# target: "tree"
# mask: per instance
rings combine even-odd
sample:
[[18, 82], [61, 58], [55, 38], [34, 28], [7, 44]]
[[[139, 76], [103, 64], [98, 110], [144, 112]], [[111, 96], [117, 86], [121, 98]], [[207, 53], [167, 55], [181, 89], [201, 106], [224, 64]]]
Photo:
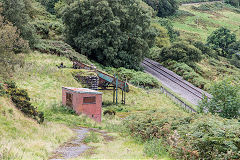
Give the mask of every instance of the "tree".
[[140, 63], [143, 59], [145, 55], [149, 53], [149, 48], [153, 45], [155, 36], [154, 31], [151, 30], [150, 25], [150, 17], [144, 9], [142, 8], [137, 0], [123, 0], [119, 1], [105, 0], [86, 0], [82, 1], [78, 0], [66, 7], [63, 16], [63, 21], [66, 26], [66, 30], [67, 42], [83, 54], [107, 66], [122, 67], [135, 69], [139, 69]]
[[58, 0], [36, 0], [38, 1], [43, 5], [45, 6], [47, 11], [53, 14], [55, 14], [55, 12], [54, 8], [56, 3], [60, 1]]
[[168, 30], [168, 34], [170, 38], [170, 41], [173, 42], [174, 42], [179, 35], [179, 32], [175, 30], [174, 30], [172, 22], [168, 19], [166, 18], [158, 18], [158, 23], [162, 26]]
[[[0, 8], [0, 54], [0, 79], [5, 79], [10, 77], [15, 65], [20, 64], [22, 64], [22, 59], [18, 57], [20, 56], [13, 53], [18, 53], [24, 51], [28, 49], [28, 43], [25, 41], [20, 37], [16, 27], [13, 26], [10, 22], [6, 21], [2, 15], [1, 16], [2, 11], [2, 8]], [[1, 3], [0, 5], [1, 7]]]
[[229, 4], [235, 7], [239, 8], [240, 6], [240, 1], [238, 0], [225, 0], [224, 2]]
[[155, 45], [159, 48], [165, 47], [166, 46], [170, 46], [170, 39], [168, 35], [168, 31], [160, 25], [157, 23], [153, 23], [150, 25], [154, 28], [157, 35], [155, 41]]
[[236, 43], [236, 35], [229, 30], [229, 29], [222, 27], [218, 29], [211, 33], [211, 34], [207, 39], [207, 44], [211, 46], [215, 49], [221, 48], [223, 51], [222, 55], [220, 55], [225, 57], [227, 56], [227, 52], [230, 44], [234, 43], [235, 41]]
[[3, 13], [4, 17], [20, 30], [20, 34], [22, 38], [29, 41], [30, 46], [33, 46], [36, 41], [36, 37], [33, 25], [30, 24], [30, 14], [32, 13], [31, 9], [31, 2], [28, 0], [4, 0], [3, 3]]
[[240, 116], [240, 89], [238, 85], [234, 85], [231, 81], [227, 80], [224, 80], [224, 81], [217, 83], [211, 88], [211, 93], [213, 97], [209, 100], [206, 99], [206, 98], [200, 103], [199, 107], [201, 112], [206, 111], [207, 111], [213, 114], [217, 114], [222, 117], [231, 119], [232, 118], [239, 118]]
[[202, 58], [202, 53], [200, 50], [186, 42], [176, 42], [178, 43], [173, 43], [172, 46], [168, 47], [165, 47], [162, 49], [159, 57], [160, 61], [173, 60], [186, 63], [195, 62], [197, 62], [201, 60]]
[[178, 2], [177, 4], [176, 0], [144, 0], [145, 4], [146, 3], [153, 8], [153, 9], [157, 11], [157, 16], [162, 17], [170, 16], [174, 14], [178, 8]]

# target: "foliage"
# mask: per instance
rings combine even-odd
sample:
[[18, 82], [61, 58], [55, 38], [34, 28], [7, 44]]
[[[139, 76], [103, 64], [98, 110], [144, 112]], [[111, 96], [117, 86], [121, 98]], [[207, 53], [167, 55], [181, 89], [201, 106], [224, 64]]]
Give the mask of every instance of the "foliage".
[[53, 14], [55, 14], [55, 9], [54, 11], [55, 4], [60, 0], [36, 0], [38, 1], [43, 5], [46, 7], [47, 11]]
[[0, 83], [0, 97], [4, 95], [5, 95], [6, 91], [4, 87], [4, 84], [2, 83]]
[[122, 67], [117, 69], [115, 68], [108, 67], [107, 69], [106, 67], [106, 71], [111, 74], [115, 74], [122, 80], [126, 80], [127, 78], [127, 81], [136, 86], [146, 88], [155, 88], [159, 87], [159, 83], [157, 79], [156, 79], [150, 75], [146, 73], [139, 71], [132, 70], [128, 69]]
[[224, 8], [226, 6], [222, 3], [214, 3], [212, 4], [202, 4], [199, 6], [192, 6], [193, 9], [201, 11], [209, 11], [220, 10]]
[[223, 53], [220, 55], [226, 57], [227, 55], [227, 53], [226, 53], [228, 49], [229, 45], [235, 42], [236, 42], [236, 35], [229, 30], [229, 29], [222, 27], [218, 29], [213, 32], [212, 33], [207, 39], [207, 44], [211, 46], [215, 49], [220, 48], [223, 50]]
[[137, 0], [132, 0], [112, 1], [104, 0], [100, 1], [96, 0], [88, 0], [82, 1], [78, 0], [71, 4], [70, 6], [66, 7], [63, 16], [63, 21], [66, 26], [67, 42], [82, 53], [106, 66], [122, 67], [135, 69], [139, 69], [140, 63], [143, 59], [143, 57], [149, 53], [149, 49], [152, 45], [155, 36], [154, 32], [150, 30], [150, 18], [146, 11], [142, 8]]
[[71, 60], [75, 60], [80, 61], [87, 64], [90, 64], [89, 60], [83, 55], [80, 54], [75, 51], [71, 46], [66, 43], [62, 41], [50, 40], [40, 40], [38, 44], [35, 47], [35, 48], [43, 53], [49, 53], [54, 55], [63, 56], [64, 56], [70, 59]]
[[239, 53], [235, 53], [237, 54], [234, 54], [230, 60], [230, 63], [238, 68], [240, 68], [240, 54]]
[[240, 52], [240, 41], [237, 41], [229, 45], [228, 49], [228, 53], [230, 55], [227, 57], [230, 57], [235, 54]]
[[206, 46], [203, 42], [199, 41], [195, 41], [191, 44], [193, 45], [200, 50], [201, 50], [202, 54], [207, 55], [207, 56], [217, 58], [217, 52], [207, 45]]
[[202, 54], [201, 50], [200, 50], [186, 42], [175, 42], [177, 43], [173, 43], [170, 47], [164, 47], [161, 52], [159, 58], [160, 61], [173, 60], [180, 62], [186, 62], [184, 63], [193, 62], [197, 62], [201, 60], [202, 58]]
[[[176, 61], [170, 60], [167, 61], [163, 62], [163, 65], [169, 69], [173, 71], [184, 78], [186, 80], [194, 85], [199, 88], [207, 90], [208, 89], [206, 85], [207, 83], [207, 81], [203, 79], [204, 78], [191, 67], [188, 65], [184, 63], [180, 63]], [[196, 67], [195, 68], [196, 70]]]
[[10, 81], [11, 82], [6, 82], [7, 86], [7, 94], [9, 94], [10, 95], [13, 102], [15, 103], [16, 107], [26, 115], [38, 121], [38, 123], [43, 123], [44, 119], [44, 116], [42, 112], [38, 112], [34, 106], [33, 107], [30, 101], [30, 97], [28, 95], [27, 91], [22, 89], [17, 88], [17, 87], [14, 82]]
[[208, 102], [206, 99], [201, 102], [200, 105], [200, 111], [208, 111], [214, 114], [216, 114], [222, 117], [227, 118], [239, 118], [240, 116], [240, 95], [239, 97], [240, 90], [239, 86], [232, 84], [231, 85], [231, 81], [225, 80], [224, 81], [217, 83], [211, 88], [211, 93], [213, 97]]
[[168, 30], [168, 34], [171, 42], [174, 42], [179, 35], [179, 32], [175, 30], [174, 30], [172, 22], [168, 19], [166, 18], [158, 18], [157, 21], [159, 24]]
[[149, 157], [155, 157], [153, 158], [160, 157], [158, 158], [165, 156], [169, 155], [168, 154], [165, 148], [162, 144], [162, 143], [161, 139], [153, 138], [153, 139], [148, 141], [145, 143], [144, 144], [144, 153]]
[[[216, 116], [208, 115], [194, 115], [178, 117], [173, 113], [165, 113], [162, 111], [154, 110], [149, 112], [139, 113], [133, 114], [124, 120], [124, 125], [128, 130], [129, 133], [134, 137], [139, 137], [145, 141], [151, 140], [152, 138], [161, 139], [161, 144], [164, 148], [168, 149], [168, 151], [174, 158], [179, 159], [225, 159], [223, 158], [232, 159], [239, 159], [240, 157], [238, 152], [240, 148], [239, 141], [240, 126], [238, 122], [234, 120], [228, 120], [220, 118]], [[158, 150], [157, 146], [153, 146], [152, 151]], [[149, 148], [150, 152], [152, 150]]]
[[157, 35], [155, 39], [155, 45], [159, 48], [170, 46], [170, 39], [168, 35], [168, 31], [160, 25], [158, 23], [154, 23], [150, 25], [154, 28]]
[[91, 142], [96, 143], [100, 142], [99, 136], [96, 132], [92, 131], [90, 131], [89, 135], [84, 138], [83, 142], [86, 143], [90, 143]]
[[29, 50], [28, 49], [28, 43], [25, 41], [20, 37], [16, 27], [13, 26], [12, 23], [6, 21], [2, 15], [1, 17], [2, 9], [0, 8], [0, 55], [0, 79], [6, 79], [13, 75], [12, 74], [14, 70], [14, 66], [15, 67], [18, 65], [22, 66], [23, 64], [23, 60], [21, 55], [17, 55], [14, 53], [18, 53]]
[[228, 0], [224, 1], [224, 2], [229, 4], [235, 7], [239, 8], [240, 6], [240, 1], [238, 0]]
[[4, 0], [3, 3], [3, 14], [6, 19], [13, 23], [13, 25], [17, 27], [20, 31], [20, 34], [22, 38], [29, 41], [29, 45], [32, 47], [36, 42], [37, 40], [34, 28], [30, 21], [32, 14], [33, 10], [32, 5], [30, 0]]
[[162, 17], [164, 17], [169, 16], [174, 14], [178, 8], [178, 3], [174, 0], [144, 0], [144, 2], [145, 2], [155, 10], [157, 11], [157, 16]]

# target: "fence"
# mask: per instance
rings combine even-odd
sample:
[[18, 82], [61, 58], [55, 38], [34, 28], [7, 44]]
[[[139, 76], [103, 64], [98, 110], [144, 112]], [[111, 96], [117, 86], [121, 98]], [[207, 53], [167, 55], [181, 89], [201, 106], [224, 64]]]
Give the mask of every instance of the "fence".
[[162, 93], [166, 95], [166, 96], [170, 98], [174, 101], [184, 109], [191, 112], [196, 113], [197, 111], [183, 101], [179, 98], [165, 89], [165, 88], [161, 86], [161, 88], [160, 88]]

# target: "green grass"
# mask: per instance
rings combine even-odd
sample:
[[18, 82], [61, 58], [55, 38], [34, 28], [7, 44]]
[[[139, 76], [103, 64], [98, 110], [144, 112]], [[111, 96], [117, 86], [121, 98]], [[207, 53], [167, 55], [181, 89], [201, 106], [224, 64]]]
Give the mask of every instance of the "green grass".
[[220, 27], [225, 27], [229, 29], [235, 33], [237, 36], [239, 40], [240, 36], [240, 14], [238, 13], [237, 13], [227, 6], [226, 6], [222, 9], [211, 11], [201, 11], [193, 9], [192, 6], [200, 6], [198, 5], [190, 5], [186, 6], [180, 6], [179, 9], [185, 11], [189, 12], [195, 16], [182, 16], [174, 18], [173, 21], [174, 28], [179, 31], [180, 31], [181, 36], [179, 36], [183, 39], [187, 39], [189, 38], [202, 41], [205, 42], [208, 36], [215, 30]]
[[31, 159], [38, 160], [47, 159], [52, 151], [54, 151], [56, 147], [71, 138], [74, 134], [71, 130], [64, 125], [50, 122], [44, 122], [44, 124], [40, 125], [35, 121], [31, 119], [24, 116], [20, 111], [16, 109], [8, 98], [0, 97], [0, 155], [2, 159], [16, 159], [33, 160]]
[[[72, 111], [61, 105], [62, 95], [62, 86], [75, 87], [82, 87], [73, 77], [71, 68], [72, 64], [66, 57], [59, 57], [54, 55], [42, 54], [38, 52], [35, 52], [24, 55], [26, 60], [24, 68], [17, 68], [13, 79], [19, 88], [27, 89], [32, 103], [39, 110], [44, 112], [46, 121], [43, 126], [36, 124], [29, 119], [27, 123], [33, 123], [37, 126], [35, 131], [32, 126], [28, 126], [28, 130], [33, 130], [30, 137], [28, 135], [30, 131], [26, 131], [21, 133], [25, 138], [21, 139], [21, 143], [27, 144], [21, 148], [17, 148], [18, 138], [14, 128], [9, 133], [13, 132], [14, 133], [10, 139], [15, 147], [11, 153], [21, 153], [17, 156], [21, 156], [24, 152], [24, 159], [46, 159], [57, 146], [68, 139], [73, 135], [72, 131], [67, 126], [71, 127], [79, 126], [101, 128], [115, 133], [116, 135], [120, 130], [119, 125], [122, 121], [121, 118], [128, 116], [128, 115], [153, 109], [158, 109], [166, 112], [173, 112], [179, 115], [183, 115], [188, 114], [175, 104], [168, 98], [160, 93], [159, 89], [154, 90], [146, 90], [132, 86], [130, 86], [130, 91], [127, 95], [126, 100], [126, 105], [112, 105], [112, 91], [103, 91], [104, 110], [109, 107], [113, 107], [117, 108], [117, 117], [103, 117], [103, 122], [99, 124], [85, 116], [79, 116], [73, 113]], [[96, 148], [96, 152], [103, 150], [105, 152], [98, 152], [98, 158], [105, 157], [114, 157], [117, 151], [110, 154], [106, 149], [111, 147], [115, 144], [120, 144], [114, 148], [123, 150], [123, 152], [118, 152], [118, 157], [129, 158], [147, 158], [143, 153], [143, 146], [132, 142], [124, 137], [118, 136], [118, 138], [109, 144], [102, 143], [101, 139], [96, 145], [100, 145]], [[55, 65], [58, 65], [62, 62], [69, 68], [60, 69]], [[124, 149], [126, 146], [135, 147], [131, 153]], [[11, 126], [14, 122], [16, 120], [10, 118], [12, 120], [5, 122]], [[9, 127], [4, 130], [7, 134], [11, 127]], [[33, 142], [35, 146], [28, 145], [29, 141]], [[118, 98], [120, 103], [121, 96], [120, 91]], [[8, 142], [5, 141], [1, 143], [5, 146]], [[22, 125], [20, 130], [24, 131], [24, 126]], [[41, 144], [39, 145], [35, 144], [35, 140]], [[48, 146], [44, 149], [40, 148], [43, 146]], [[14, 152], [16, 148], [19, 152]], [[49, 133], [45, 133], [44, 131], [49, 131]], [[36, 132], [39, 134], [34, 135]], [[5, 136], [2, 137], [6, 140]], [[17, 122], [16, 125], [20, 125]]]

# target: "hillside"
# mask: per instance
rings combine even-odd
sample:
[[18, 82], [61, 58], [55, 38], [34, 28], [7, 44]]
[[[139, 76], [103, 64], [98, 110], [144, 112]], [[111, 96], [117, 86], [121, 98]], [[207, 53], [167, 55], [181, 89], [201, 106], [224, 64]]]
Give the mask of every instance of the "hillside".
[[[27, 90], [31, 98], [31, 101], [39, 110], [44, 112], [46, 122], [42, 125], [40, 125], [28, 118], [26, 118], [11, 104], [9, 100], [5, 98], [0, 98], [3, 103], [2, 107], [3, 112], [7, 115], [1, 114], [1, 124], [3, 136], [0, 143], [8, 149], [2, 151], [6, 157], [11, 159], [12, 157], [23, 159], [45, 159], [50, 156], [52, 151], [60, 144], [69, 139], [74, 134], [67, 126], [72, 127], [81, 126], [90, 127], [105, 128], [107, 129], [115, 123], [106, 117], [101, 125], [95, 123], [91, 120], [85, 117], [73, 115], [65, 109], [61, 107], [61, 86], [81, 87], [81, 85], [75, 80], [71, 74], [71, 68], [62, 69], [58, 69], [56, 65], [58, 65], [62, 62], [68, 67], [72, 67], [72, 63], [67, 58], [44, 54], [37, 52], [36, 52], [25, 55], [26, 64], [24, 68], [18, 68], [13, 78], [19, 87]], [[119, 106], [111, 105], [112, 97], [112, 91], [104, 91], [103, 98], [103, 103], [107, 105], [103, 109], [111, 109], [118, 110], [116, 119], [119, 124], [119, 117], [125, 117], [130, 114], [137, 112], [142, 112], [154, 109], [164, 110], [166, 112], [175, 112], [180, 115], [187, 114], [179, 108], [169, 99], [163, 95], [158, 94], [159, 92], [154, 90], [147, 91], [131, 86], [130, 91], [127, 95], [127, 105], [123, 106]], [[118, 147], [120, 147], [125, 152], [123, 148], [126, 145], [134, 146], [141, 149], [144, 149], [128, 139], [122, 138], [113, 130], [116, 141], [110, 142], [116, 145], [115, 143], [120, 143]], [[106, 145], [99, 142], [99, 144], [92, 144], [98, 146], [99, 150], [94, 151], [94, 156], [100, 155], [104, 158], [112, 158], [113, 155], [107, 155], [107, 150], [103, 156], [101, 148]], [[31, 150], [27, 149], [29, 146], [41, 143], [43, 146], [50, 145], [49, 148], [40, 149], [42, 146], [31, 147]], [[135, 152], [132, 154], [124, 156], [128, 157], [134, 156]], [[20, 158], [23, 153], [25, 157]], [[11, 140], [10, 145], [7, 139]], [[23, 147], [18, 148], [19, 144]], [[121, 157], [121, 153], [117, 156]], [[19, 139], [19, 136], [24, 138]], [[18, 131], [25, 131], [22, 133]]]
[[[123, 0], [119, 1], [103, 0], [84, 0], [74, 1], [62, 0], [58, 1], [54, 0], [0, 0], [0, 26], [0, 100], [0, 159], [6, 160], [75, 159], [162, 159], [166, 160], [179, 159], [239, 159], [240, 141], [239, 109], [240, 99], [240, 90], [238, 86], [240, 81], [240, 69], [230, 63], [231, 57], [223, 57], [219, 48], [210, 48], [206, 43], [207, 36], [223, 25], [228, 28], [240, 39], [240, 13], [238, 9], [221, 3], [200, 5], [182, 5], [178, 11], [165, 11], [167, 16], [163, 18], [157, 17], [155, 11], [141, 0]], [[117, 75], [120, 80], [128, 80], [130, 92], [126, 93], [126, 105], [113, 103], [113, 90], [103, 90], [102, 105], [102, 122], [98, 123], [83, 114], [78, 115], [69, 107], [62, 105], [62, 87], [85, 87], [76, 78], [76, 73], [80, 75], [91, 75], [96, 74], [84, 69], [79, 70], [73, 69], [73, 64], [76, 60], [90, 65], [94, 64], [98, 70], [113, 75]], [[160, 82], [149, 74], [143, 72], [141, 63], [145, 56], [151, 58], [178, 74], [196, 86], [207, 91], [212, 87], [213, 99], [205, 99], [197, 106], [193, 106], [197, 113], [191, 113], [185, 110], [172, 99], [163, 93]], [[65, 159], [62, 153], [66, 151], [74, 154]], [[199, 46], [203, 48], [202, 50], [194, 46], [195, 41], [200, 41]], [[117, 94], [120, 103], [121, 94]], [[167, 0], [166, 2], [176, 2], [173, 0]], [[58, 67], [61, 63], [66, 67]], [[169, 94], [177, 95], [169, 90]], [[175, 3], [172, 9], [177, 9]]]
[[177, 14], [176, 17], [173, 17], [173, 22], [174, 28], [180, 32], [180, 38], [187, 39], [196, 40], [200, 40], [204, 42], [205, 42], [207, 38], [212, 32], [218, 28], [222, 27], [226, 27], [232, 31], [237, 35], [238, 39], [240, 39], [240, 28], [239, 30], [240, 22], [240, 11], [237, 9], [229, 5], [223, 4], [220, 2], [215, 2], [217, 3], [203, 4], [202, 4], [181, 5]]

